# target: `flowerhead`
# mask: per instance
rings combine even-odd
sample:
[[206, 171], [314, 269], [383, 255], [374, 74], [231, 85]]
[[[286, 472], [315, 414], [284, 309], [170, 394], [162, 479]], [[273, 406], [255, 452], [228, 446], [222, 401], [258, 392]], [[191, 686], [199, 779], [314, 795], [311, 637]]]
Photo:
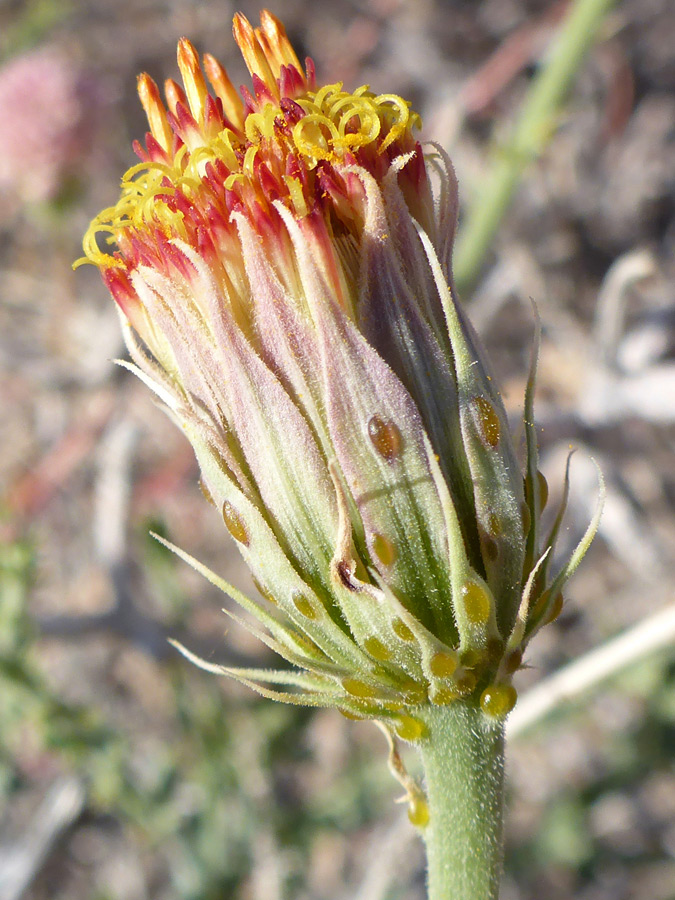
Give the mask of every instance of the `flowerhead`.
[[[333, 707], [355, 716], [390, 718], [401, 736], [414, 739], [423, 733], [414, 711], [423, 704], [480, 703], [488, 716], [503, 717], [516, 699], [510, 680], [531, 634], [559, 611], [561, 588], [573, 565], [551, 580], [547, 563], [557, 530], [541, 548], [538, 521], [545, 493], [536, 469], [536, 442], [530, 434], [525, 480], [520, 469], [501, 400], [478, 340], [452, 294], [451, 254], [457, 207], [456, 183], [450, 162], [439, 147], [419, 144], [419, 118], [399, 96], [317, 83], [312, 61], [300, 64], [278, 19], [263, 11], [259, 29], [237, 14], [233, 33], [252, 77], [252, 90], [235, 91], [223, 67], [209, 54], [201, 61], [185, 38], [177, 50], [183, 86], [167, 81], [164, 104], [152, 79], [141, 74], [138, 90], [151, 127], [144, 146], [135, 146], [141, 162], [126, 173], [119, 202], [96, 217], [84, 241], [86, 259], [98, 266], [121, 311], [135, 371], [165, 401], [196, 450], [204, 492], [220, 513], [251, 571], [260, 596], [250, 599], [225, 586], [261, 623], [260, 636], [294, 667], [280, 671], [227, 670], [271, 697]], [[117, 247], [111, 253], [98, 247], [101, 234]]]

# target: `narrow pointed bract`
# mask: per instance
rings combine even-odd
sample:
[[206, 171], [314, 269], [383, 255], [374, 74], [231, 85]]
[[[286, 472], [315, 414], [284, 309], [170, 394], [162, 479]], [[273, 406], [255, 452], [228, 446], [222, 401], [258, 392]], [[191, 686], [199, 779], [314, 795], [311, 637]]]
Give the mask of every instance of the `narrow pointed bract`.
[[279, 20], [264, 10], [259, 29], [237, 14], [233, 30], [253, 83], [239, 94], [214, 56], [200, 57], [187, 38], [178, 43], [178, 63], [184, 87], [168, 80], [165, 106], [151, 77], [141, 74], [137, 89], [151, 129], [136, 149], [141, 161], [125, 174], [119, 202], [95, 218], [84, 240], [85, 259], [98, 266], [123, 315], [133, 369], [167, 404], [193, 446], [202, 471], [202, 486], [251, 570], [259, 597], [245, 597], [184, 553], [177, 551], [260, 621], [258, 635], [293, 667], [287, 671], [222, 670], [266, 695], [300, 704], [334, 706], [351, 716], [387, 719], [404, 740], [424, 737], [422, 707], [468, 701], [492, 718], [502, 718], [516, 701], [511, 679], [531, 635], [558, 612], [563, 584], [589, 543], [592, 528], [568, 565], [553, 579], [547, 575], [559, 522], [543, 547], [538, 519], [544, 502], [531, 423], [534, 365], [526, 399], [528, 467], [523, 479], [501, 400], [480, 344], [452, 290], [450, 261], [457, 211], [456, 179], [444, 151], [418, 142], [419, 118], [401, 97], [336, 84], [317, 86], [311, 59], [302, 67]]

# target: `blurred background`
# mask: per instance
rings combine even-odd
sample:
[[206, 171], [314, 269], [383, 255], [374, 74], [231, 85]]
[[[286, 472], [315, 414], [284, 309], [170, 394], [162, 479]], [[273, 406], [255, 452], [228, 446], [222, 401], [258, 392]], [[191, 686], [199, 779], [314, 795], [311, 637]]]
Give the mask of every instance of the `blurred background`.
[[[266, 652], [220, 612], [230, 602], [148, 536], [158, 531], [241, 586], [249, 583], [222, 523], [200, 494], [192, 451], [142, 385], [111, 361], [124, 353], [115, 310], [92, 266], [70, 271], [89, 219], [116, 200], [120, 175], [136, 160], [129, 145], [146, 131], [134, 84], [141, 69], [159, 81], [176, 75], [175, 44], [182, 34], [221, 58], [237, 83], [250, 83], [230, 35], [236, 8], [258, 22], [258, 4], [206, 0], [0, 0], [0, 900], [286, 900], [423, 900], [423, 853], [396, 799], [400, 791], [386, 770], [384, 739], [372, 725], [273, 704], [191, 666], [166, 643], [171, 636], [212, 661], [266, 664]], [[463, 273], [463, 297], [487, 342], [515, 421], [522, 399], [533, 333], [532, 297], [537, 303], [544, 329], [537, 400], [543, 466], [555, 508], [570, 446], [575, 452], [564, 552], [582, 534], [596, 501], [595, 457], [606, 476], [608, 501], [599, 536], [574, 580], [562, 616], [536, 639], [519, 682], [520, 691], [673, 601], [675, 576], [675, 17], [669, 0], [625, 0], [611, 9], [556, 118], [545, 151], [525, 169], [513, 201], [481, 266]], [[675, 654], [654, 652], [519, 735], [510, 745], [506, 900], [673, 900], [675, 896]], [[269, 6], [283, 19], [300, 56], [312, 54], [321, 80], [401, 94], [423, 115], [424, 135], [441, 143], [453, 157], [461, 186], [462, 224], [489, 170], [509, 153], [508, 133], [549, 51], [569, 4], [552, 0], [277, 0]]]

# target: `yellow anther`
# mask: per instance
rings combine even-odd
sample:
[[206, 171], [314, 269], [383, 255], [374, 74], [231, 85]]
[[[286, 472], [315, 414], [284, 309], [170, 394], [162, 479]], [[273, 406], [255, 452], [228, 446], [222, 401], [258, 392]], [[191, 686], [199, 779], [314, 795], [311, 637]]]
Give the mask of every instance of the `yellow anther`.
[[247, 117], [245, 123], [245, 132], [247, 140], [253, 143], [257, 144], [264, 138], [271, 139], [274, 135], [274, 121], [280, 112], [273, 107], [267, 106], [262, 112], [250, 113]]
[[224, 186], [226, 190], [232, 190], [235, 184], [239, 182], [245, 182], [245, 178], [243, 174], [239, 172], [235, 172], [228, 176], [224, 182]]
[[334, 154], [333, 148], [340, 137], [335, 125], [330, 119], [323, 115], [315, 113], [310, 113], [303, 117], [293, 128], [292, 136], [296, 149], [303, 155], [314, 161], [331, 159]]
[[383, 107], [390, 105], [394, 110], [398, 114], [390, 128], [389, 132], [385, 138], [380, 148], [380, 151], [385, 150], [389, 145], [402, 136], [408, 126], [410, 117], [410, 113], [408, 105], [401, 97], [393, 94], [379, 95], [375, 100], [376, 105]]
[[312, 101], [317, 109], [322, 109], [324, 104], [328, 97], [335, 95], [342, 96], [341, 92], [343, 85], [342, 81], [336, 83], [322, 86], [318, 91], [313, 94], [309, 91], [307, 97]]
[[239, 163], [232, 142], [233, 134], [228, 128], [219, 134], [213, 142], [212, 146], [214, 157], [219, 158], [223, 161], [228, 170], [232, 170], [238, 168]]
[[255, 169], [254, 164], [256, 155], [258, 151], [256, 144], [248, 147], [245, 154], [242, 169], [243, 175], [251, 179], [253, 179], [255, 175]]
[[298, 178], [284, 175], [283, 179], [287, 187], [292, 205], [297, 218], [304, 218], [309, 212], [302, 185]]

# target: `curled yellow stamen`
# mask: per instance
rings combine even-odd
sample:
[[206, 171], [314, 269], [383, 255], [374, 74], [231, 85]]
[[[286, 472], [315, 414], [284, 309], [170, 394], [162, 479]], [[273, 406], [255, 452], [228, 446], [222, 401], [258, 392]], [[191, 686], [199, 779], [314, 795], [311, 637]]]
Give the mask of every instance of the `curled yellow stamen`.
[[[101, 267], [121, 264], [100, 250], [95, 236], [102, 231], [111, 244], [127, 230], [168, 233], [174, 228], [183, 236], [190, 225], [184, 218], [189, 204], [199, 209], [201, 197], [210, 197], [218, 181], [204, 184], [208, 166], [213, 163], [225, 190], [240, 189], [240, 200], [246, 204], [265, 199], [266, 185], [278, 185], [281, 200], [301, 219], [315, 206], [314, 181], [308, 176], [323, 160], [338, 166], [347, 153], [357, 154], [371, 145], [380, 154], [420, 122], [404, 100], [393, 94], [374, 95], [366, 84], [349, 93], [339, 81], [312, 92], [281, 24], [267, 11], [261, 15], [261, 27], [254, 30], [242, 15], [234, 17], [234, 34], [250, 72], [262, 80], [269, 94], [258, 97], [257, 107], [245, 116], [245, 107], [222, 65], [208, 53], [203, 59], [204, 70], [230, 124], [219, 130], [216, 116], [204, 121], [209, 90], [194, 47], [185, 37], [178, 45], [178, 63], [186, 90], [170, 79], [165, 82], [166, 109], [156, 84], [148, 75], [140, 75], [137, 89], [153, 135], [165, 156], [149, 148], [150, 160], [131, 167], [123, 178], [121, 195], [116, 207], [104, 211], [92, 222], [83, 243], [87, 258]], [[281, 106], [278, 79], [282, 65], [296, 68], [294, 107]], [[307, 175], [299, 178], [288, 174], [289, 154]], [[265, 164], [270, 175], [262, 185], [257, 178], [258, 160]], [[348, 201], [337, 196], [332, 199], [349, 219]], [[178, 104], [189, 108], [193, 121], [177, 114]], [[179, 122], [171, 123], [172, 114]]]

